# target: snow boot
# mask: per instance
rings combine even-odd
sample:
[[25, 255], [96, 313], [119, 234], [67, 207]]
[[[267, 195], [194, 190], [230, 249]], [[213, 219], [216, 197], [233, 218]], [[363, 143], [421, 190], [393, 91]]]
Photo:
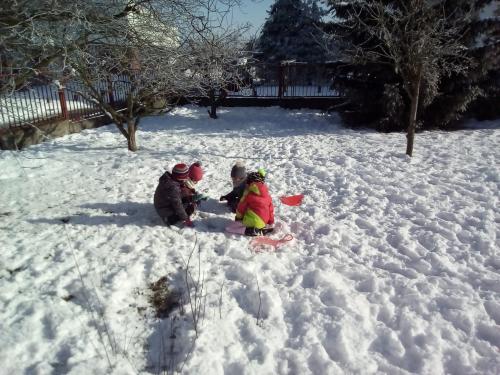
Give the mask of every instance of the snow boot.
[[247, 227], [244, 234], [247, 236], [261, 236], [264, 234], [262, 229], [253, 228], [251, 227]]
[[274, 231], [274, 227], [266, 227], [262, 229], [263, 236], [264, 235], [266, 235], [272, 233]]

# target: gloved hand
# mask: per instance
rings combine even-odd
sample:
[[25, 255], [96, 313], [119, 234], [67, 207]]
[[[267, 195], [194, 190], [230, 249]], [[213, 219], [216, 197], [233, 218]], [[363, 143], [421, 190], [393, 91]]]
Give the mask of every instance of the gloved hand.
[[194, 225], [193, 221], [189, 218], [187, 219], [183, 222], [183, 223], [185, 227], [194, 227]]
[[226, 196], [221, 196], [219, 199], [219, 201], [223, 202], [221, 201], [226, 201], [227, 200]]
[[194, 193], [193, 200], [196, 202], [205, 201], [209, 198], [208, 197], [200, 193], [196, 193], [195, 195]]

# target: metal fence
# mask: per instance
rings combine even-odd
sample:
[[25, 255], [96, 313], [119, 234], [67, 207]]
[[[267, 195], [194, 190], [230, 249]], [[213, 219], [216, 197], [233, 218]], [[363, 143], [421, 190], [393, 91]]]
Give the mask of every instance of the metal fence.
[[[3, 129], [44, 123], [56, 120], [65, 120], [80, 121], [84, 119], [104, 115], [95, 101], [87, 99], [87, 87], [75, 81], [69, 81], [63, 86], [58, 86], [40, 79], [33, 79], [25, 85], [22, 89], [0, 96], [0, 130]], [[96, 82], [94, 89], [100, 92], [105, 102], [109, 103], [116, 109], [124, 108], [126, 96], [130, 89], [130, 80], [125, 76], [115, 76], [112, 80], [105, 82]]]
[[[87, 87], [75, 81], [68, 81], [63, 87], [59, 87], [47, 80], [35, 79], [26, 84], [23, 88], [8, 95], [0, 96], [0, 130], [29, 125], [40, 124], [62, 119], [74, 121], [80, 121], [84, 119], [104, 115], [95, 101], [87, 99]], [[276, 64], [255, 63], [241, 68], [244, 78], [242, 84], [227, 89], [228, 98], [252, 98], [254, 105], [259, 105], [259, 100], [269, 98], [285, 99], [310, 98], [336, 98], [341, 97], [340, 93], [333, 89], [333, 80], [335, 76], [336, 64], [330, 64], [286, 63]], [[99, 81], [95, 83], [94, 89], [98, 91], [104, 100], [118, 110], [126, 107], [126, 99], [131, 87], [130, 79], [126, 76], [118, 75], [107, 81]]]
[[277, 64], [255, 63], [246, 69], [248, 77], [244, 81], [245, 85], [232, 91], [228, 91], [228, 96], [233, 97], [276, 98], [282, 99], [293, 98], [320, 98], [339, 97], [342, 95], [333, 88], [333, 81], [337, 67], [336, 63], [327, 63], [317, 64], [294, 62]]
[[[103, 115], [102, 111], [95, 101], [85, 99], [90, 95], [86, 95], [88, 88], [81, 83], [74, 81], [70, 81], [65, 88], [65, 100], [67, 104], [67, 118], [74, 121], [78, 121], [83, 119]], [[126, 99], [131, 87], [130, 79], [127, 76], [122, 75], [116, 76], [107, 81], [98, 81], [93, 88], [99, 92], [103, 101], [110, 104], [114, 109], [121, 109], [126, 107]]]

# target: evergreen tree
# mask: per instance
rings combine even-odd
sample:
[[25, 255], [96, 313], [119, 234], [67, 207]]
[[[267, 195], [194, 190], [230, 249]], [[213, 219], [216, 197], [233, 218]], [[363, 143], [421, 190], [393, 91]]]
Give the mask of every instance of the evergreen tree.
[[333, 86], [347, 97], [348, 101], [338, 109], [345, 123], [352, 126], [360, 125], [364, 126], [372, 124], [382, 131], [402, 130], [404, 121], [401, 109], [407, 105], [399, 90], [400, 79], [389, 62], [362, 62], [354, 61], [349, 54], [353, 46], [361, 45], [367, 49], [373, 49], [380, 44], [380, 40], [374, 36], [367, 33], [364, 29], [356, 27], [356, 23], [351, 14], [356, 14], [370, 25], [367, 1], [347, 1], [325, 0], [332, 20], [323, 24], [323, 30], [329, 37], [328, 46], [335, 45], [341, 57], [341, 62], [333, 79]]
[[[454, 74], [448, 77], [444, 77], [439, 88], [441, 94], [428, 108], [421, 118], [425, 127], [452, 127], [466, 112], [479, 117], [500, 117], [500, 106], [497, 101], [500, 96], [500, 9], [497, 1], [487, 0], [460, 0], [458, 1], [447, 1], [443, 3], [447, 8], [449, 13], [454, 13], [457, 19], [462, 19], [463, 37], [468, 50], [467, 54], [473, 58], [474, 63], [466, 74]], [[465, 17], [469, 5], [470, 7], [471, 17]], [[493, 11], [496, 4], [496, 16]]]
[[[326, 0], [334, 20], [324, 26], [325, 31], [340, 43], [344, 51], [349, 51], [350, 61], [339, 70], [335, 83], [338, 88], [343, 90], [350, 99], [350, 104], [341, 109], [344, 119], [353, 123], [374, 124], [381, 130], [389, 131], [406, 129], [410, 108], [410, 100], [403, 90], [406, 83], [404, 75], [393, 60], [383, 58], [384, 51], [389, 47], [384, 34], [368, 33], [366, 27], [359, 27], [359, 20], [370, 27], [374, 21], [372, 7], [383, 4], [387, 12], [406, 12], [409, 2], [401, 0], [341, 0]], [[451, 124], [468, 108], [473, 101], [482, 96], [498, 96], [498, 85], [493, 78], [498, 80], [499, 42], [498, 36], [499, 18], [484, 18], [480, 12], [489, 4], [494, 4], [492, 0], [440, 0], [424, 2], [428, 6], [432, 6], [442, 15], [428, 20], [444, 30], [453, 30], [463, 47], [459, 54], [471, 62], [469, 69], [450, 70], [445, 74], [436, 75], [436, 80], [423, 80], [419, 95], [418, 128], [442, 127]], [[374, 56], [378, 54], [380, 58], [369, 63], [351, 58], [357, 47]], [[458, 61], [452, 56], [442, 56], [438, 65], [452, 67]], [[442, 46], [452, 45], [457, 39], [451, 38]], [[408, 35], [401, 35], [400, 38], [403, 42]]]
[[321, 18], [324, 12], [320, 8], [315, 0], [277, 0], [272, 6], [268, 13], [268, 17], [264, 25], [257, 44], [257, 48], [259, 53], [258, 58], [262, 61], [274, 63], [286, 60], [293, 60], [305, 62], [320, 62], [325, 60], [325, 50], [321, 45], [322, 33], [318, 30], [317, 25], [321, 22]]

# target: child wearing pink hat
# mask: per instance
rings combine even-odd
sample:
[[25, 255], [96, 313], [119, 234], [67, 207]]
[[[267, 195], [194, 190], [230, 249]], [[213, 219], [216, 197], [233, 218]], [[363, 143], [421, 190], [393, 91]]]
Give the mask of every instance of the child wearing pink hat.
[[181, 194], [183, 206], [185, 207], [186, 212], [190, 214], [190, 215], [194, 213], [197, 207], [202, 201], [207, 199], [207, 197], [201, 194], [196, 192], [196, 186], [198, 182], [202, 180], [204, 173], [203, 168], [202, 170], [201, 162], [197, 161], [190, 166], [188, 170], [188, 177], [183, 183], [181, 187]]

